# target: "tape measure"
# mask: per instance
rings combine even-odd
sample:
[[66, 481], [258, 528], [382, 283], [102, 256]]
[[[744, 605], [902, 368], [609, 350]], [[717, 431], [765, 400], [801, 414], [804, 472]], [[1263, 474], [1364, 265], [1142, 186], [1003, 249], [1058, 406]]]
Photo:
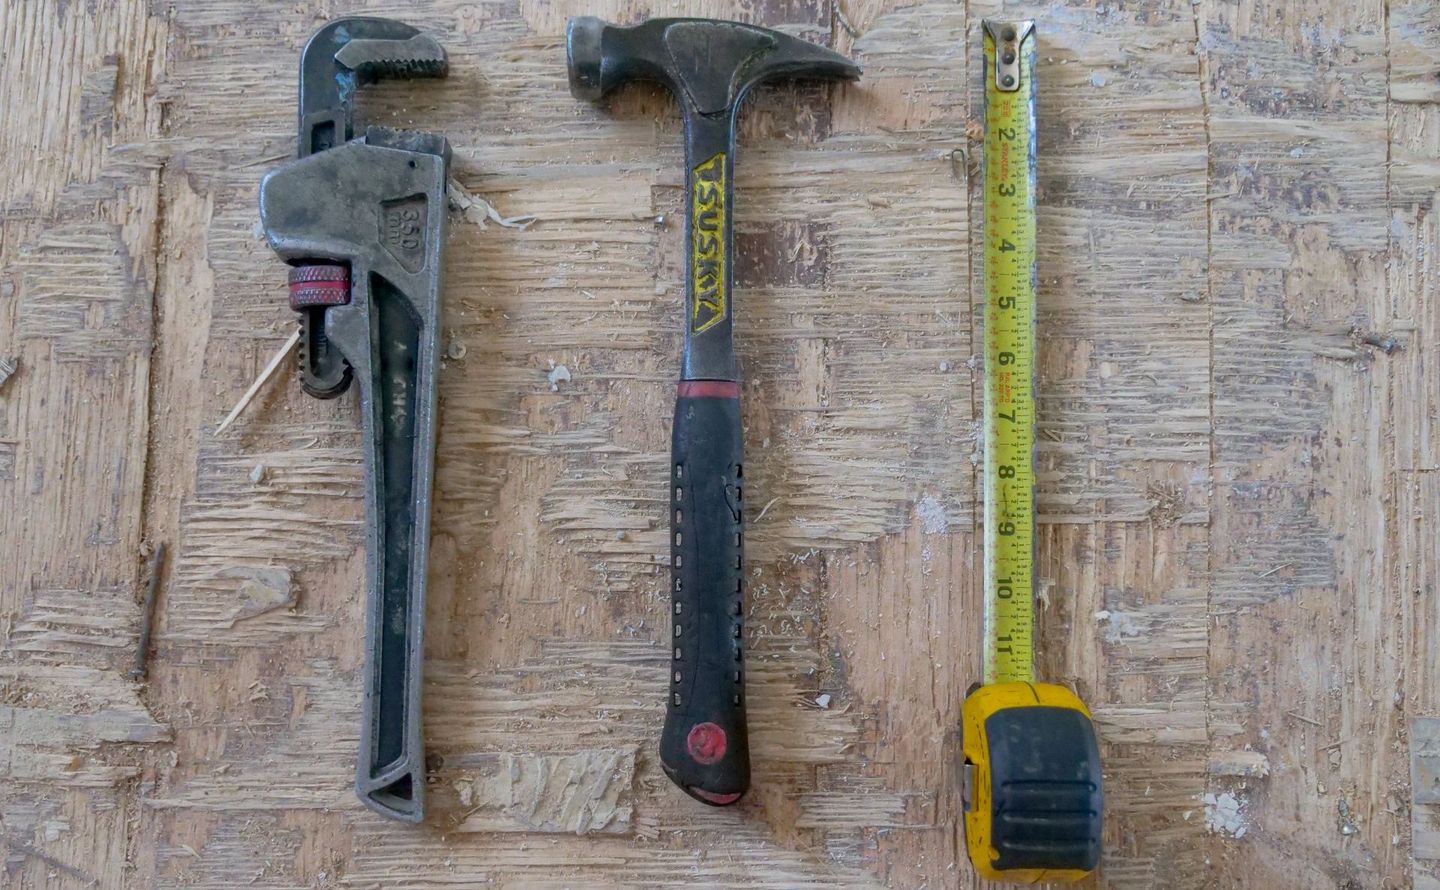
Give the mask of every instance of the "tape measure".
[[1018, 883], [1064, 882], [1082, 879], [1097, 866], [1100, 853], [1103, 799], [1097, 737], [1087, 707], [1069, 688], [1035, 681], [1033, 663], [1034, 585], [1036, 213], [1035, 30], [1032, 21], [1006, 22], [984, 21], [984, 313], [985, 359], [984, 414], [984, 684], [973, 689], [962, 706], [965, 827], [969, 857], [981, 877]]

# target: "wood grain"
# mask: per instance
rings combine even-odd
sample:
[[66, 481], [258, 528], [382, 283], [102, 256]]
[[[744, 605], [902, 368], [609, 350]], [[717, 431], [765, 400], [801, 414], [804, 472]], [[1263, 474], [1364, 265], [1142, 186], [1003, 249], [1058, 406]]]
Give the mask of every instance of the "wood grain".
[[[292, 329], [281, 273], [255, 222], [259, 177], [293, 153], [296, 60], [306, 36], [339, 9], [319, 3], [16, 0], [0, 17], [0, 359], [0, 524], [0, 869], [15, 888], [975, 887], [960, 833], [958, 707], [978, 671], [979, 203], [954, 153], [980, 112], [979, 21], [1034, 15], [1040, 42], [1040, 669], [1091, 703], [1104, 739], [1108, 814], [1099, 887], [1440, 888], [1440, 806], [1431, 787], [1440, 709], [1440, 274], [1440, 17], [1430, 0], [1223, 0], [1001, 4], [900, 0], [637, 3], [461, 2], [346, 7], [402, 18], [438, 36], [453, 60], [448, 81], [381, 85], [362, 99], [368, 121], [445, 133], [456, 149], [451, 216], [425, 690], [432, 818], [414, 830], [381, 821], [352, 798], [363, 611], [358, 417], [353, 399], [308, 400], [287, 369], [221, 437], [213, 429]], [[737, 164], [737, 309], [750, 489], [747, 652], [756, 787], [741, 808], [703, 809], [672, 789], [655, 760], [666, 668], [666, 459], [683, 287], [681, 120], [670, 96], [640, 85], [592, 107], [568, 95], [562, 36], [567, 15], [634, 21], [647, 15], [716, 15], [778, 27], [853, 56], [866, 70], [858, 86], [766, 85], [744, 110]], [[162, 540], [171, 548], [148, 685], [129, 682], [146, 556]]]

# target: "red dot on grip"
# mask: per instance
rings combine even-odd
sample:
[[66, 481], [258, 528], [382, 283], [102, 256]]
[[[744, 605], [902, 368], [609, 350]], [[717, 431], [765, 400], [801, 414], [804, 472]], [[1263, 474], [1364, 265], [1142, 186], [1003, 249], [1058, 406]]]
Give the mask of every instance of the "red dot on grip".
[[704, 722], [694, 726], [687, 735], [686, 748], [690, 756], [699, 763], [709, 765], [718, 762], [727, 751], [727, 737], [725, 731], [714, 722]]

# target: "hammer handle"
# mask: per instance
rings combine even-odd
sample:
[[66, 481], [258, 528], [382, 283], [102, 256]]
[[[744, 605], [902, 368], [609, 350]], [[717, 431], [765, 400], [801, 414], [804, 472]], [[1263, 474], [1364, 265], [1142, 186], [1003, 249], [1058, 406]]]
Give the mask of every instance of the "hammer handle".
[[660, 756], [667, 775], [691, 796], [716, 806], [735, 802], [749, 786], [749, 760], [742, 667], [742, 620], [743, 550], [742, 527], [743, 472], [739, 385], [732, 381], [701, 380], [680, 382], [673, 427], [671, 472], [672, 516], [672, 641], [670, 687]]

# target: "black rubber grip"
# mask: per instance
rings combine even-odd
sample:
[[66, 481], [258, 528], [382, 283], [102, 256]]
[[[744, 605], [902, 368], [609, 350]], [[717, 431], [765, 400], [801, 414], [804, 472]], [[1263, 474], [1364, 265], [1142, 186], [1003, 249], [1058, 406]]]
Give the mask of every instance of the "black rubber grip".
[[996, 855], [992, 861], [997, 870], [1030, 869], [1074, 869], [1089, 871], [1096, 869], [1101, 855], [1103, 820], [1103, 782], [1097, 736], [1090, 719], [1078, 709], [1028, 705], [1000, 710], [986, 718], [985, 730], [990, 758], [992, 809], [991, 845]]
[[672, 657], [667, 714], [661, 742], [661, 761], [667, 776], [694, 798], [716, 806], [734, 803], [748, 789], [750, 769], [743, 683], [742, 596], [743, 537], [742, 528], [743, 471], [740, 408], [738, 397], [688, 396], [683, 383], [674, 418], [671, 467], [672, 499]]

